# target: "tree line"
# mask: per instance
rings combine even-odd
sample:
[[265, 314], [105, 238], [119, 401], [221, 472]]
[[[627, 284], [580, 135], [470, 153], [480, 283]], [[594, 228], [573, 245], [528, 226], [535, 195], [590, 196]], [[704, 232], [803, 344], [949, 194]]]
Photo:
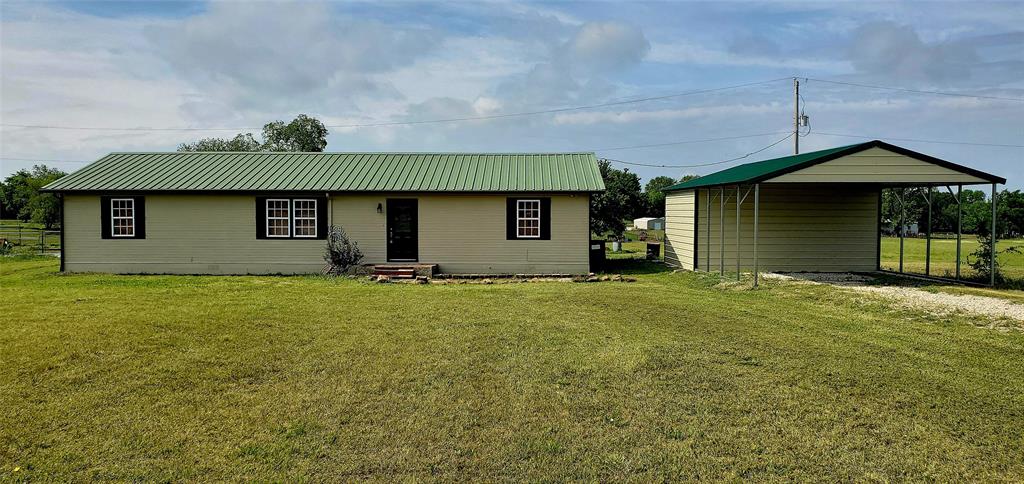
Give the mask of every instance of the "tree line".
[[[998, 238], [1016, 238], [1024, 234], [1024, 194], [1019, 190], [1003, 190], [997, 194], [997, 215], [996, 234]], [[991, 204], [988, 196], [984, 190], [964, 189], [960, 197], [962, 232], [966, 234], [986, 234], [990, 231], [991, 211]], [[944, 187], [936, 187], [932, 192], [931, 227], [933, 234], [946, 233], [956, 233], [958, 212], [954, 188], [952, 194]], [[916, 224], [921, 233], [925, 232], [928, 221], [927, 198], [928, 188], [913, 188], [904, 190], [905, 220], [906, 225]], [[889, 234], [898, 234], [901, 213], [898, 198], [898, 189], [885, 189], [882, 198], [882, 209], [883, 231]]]

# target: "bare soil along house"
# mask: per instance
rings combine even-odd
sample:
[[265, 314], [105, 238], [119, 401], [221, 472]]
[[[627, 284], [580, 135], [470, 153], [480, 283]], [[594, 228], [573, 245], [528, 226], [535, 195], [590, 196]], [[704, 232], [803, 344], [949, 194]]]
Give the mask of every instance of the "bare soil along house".
[[576, 274], [589, 272], [589, 196], [605, 188], [593, 153], [183, 153], [165, 153], [113, 153], [44, 188], [62, 197], [64, 235], [62, 269], [69, 272], [238, 274], [315, 273], [323, 269], [324, 238], [330, 225], [341, 226], [365, 254], [364, 264], [430, 264], [442, 273], [511, 274]]

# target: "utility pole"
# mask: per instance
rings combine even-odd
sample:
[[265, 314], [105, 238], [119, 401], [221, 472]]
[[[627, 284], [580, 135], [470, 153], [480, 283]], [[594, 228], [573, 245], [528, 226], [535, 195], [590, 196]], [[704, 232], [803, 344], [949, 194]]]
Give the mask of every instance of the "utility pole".
[[799, 81], [795, 76], [793, 80], [794, 86], [794, 114], [793, 137], [794, 154], [799, 154], [799, 140], [800, 120], [799, 97]]

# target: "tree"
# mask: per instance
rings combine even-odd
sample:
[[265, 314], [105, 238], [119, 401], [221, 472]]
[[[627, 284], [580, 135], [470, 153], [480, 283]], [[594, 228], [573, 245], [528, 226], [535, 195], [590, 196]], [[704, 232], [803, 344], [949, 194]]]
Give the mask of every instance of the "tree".
[[610, 233], [614, 238], [621, 238], [625, 230], [625, 220], [633, 218], [645, 208], [645, 200], [641, 192], [639, 178], [636, 174], [630, 173], [628, 169], [620, 170], [612, 168], [609, 161], [603, 159], [598, 161], [599, 168], [607, 190], [603, 193], [595, 195], [591, 198], [590, 215], [591, 223], [591, 232], [600, 236]]
[[217, 152], [256, 152], [262, 150], [262, 144], [254, 138], [252, 134], [248, 133], [240, 133], [230, 140], [218, 138], [206, 138], [190, 143], [183, 143], [178, 146], [177, 151], [198, 152], [206, 151]]
[[279, 152], [321, 152], [326, 148], [328, 131], [321, 121], [301, 113], [293, 120], [287, 124], [282, 121], [274, 121], [264, 125], [262, 135], [262, 142], [256, 140], [251, 133], [239, 133], [233, 139], [213, 138], [206, 138], [190, 143], [181, 143], [176, 150], [189, 152], [202, 151], [256, 152], [262, 151]]
[[281, 121], [276, 121], [266, 124], [263, 129], [263, 136], [264, 140], [263, 151], [317, 152], [321, 152], [326, 148], [328, 130], [319, 120], [300, 114], [294, 120], [287, 124]]
[[60, 202], [54, 194], [39, 192], [42, 187], [66, 175], [63, 171], [43, 165], [36, 165], [30, 170], [20, 170], [4, 179], [2, 191], [3, 215], [8, 216], [13, 216], [25, 222], [33, 222], [42, 224], [49, 229], [59, 224], [60, 212]]
[[658, 176], [649, 180], [644, 188], [647, 204], [647, 215], [655, 217], [665, 217], [665, 193], [661, 190], [677, 183], [673, 178], [666, 176]]

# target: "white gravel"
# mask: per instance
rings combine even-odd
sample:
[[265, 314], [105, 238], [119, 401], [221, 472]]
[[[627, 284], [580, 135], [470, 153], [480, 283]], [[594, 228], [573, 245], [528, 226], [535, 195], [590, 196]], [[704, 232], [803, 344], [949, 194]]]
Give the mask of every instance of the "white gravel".
[[1007, 319], [1017, 323], [1011, 325], [1019, 330], [1024, 329], [1024, 306], [1005, 299], [983, 296], [931, 292], [913, 287], [899, 286], [865, 285], [872, 280], [871, 276], [843, 273], [786, 273], [784, 274], [765, 274], [766, 278], [792, 281], [796, 282], [821, 283], [839, 286], [845, 290], [878, 296], [892, 301], [905, 308], [919, 310], [940, 316], [963, 314], [982, 317], [987, 320], [984, 326], [1001, 329], [1005, 329]]

